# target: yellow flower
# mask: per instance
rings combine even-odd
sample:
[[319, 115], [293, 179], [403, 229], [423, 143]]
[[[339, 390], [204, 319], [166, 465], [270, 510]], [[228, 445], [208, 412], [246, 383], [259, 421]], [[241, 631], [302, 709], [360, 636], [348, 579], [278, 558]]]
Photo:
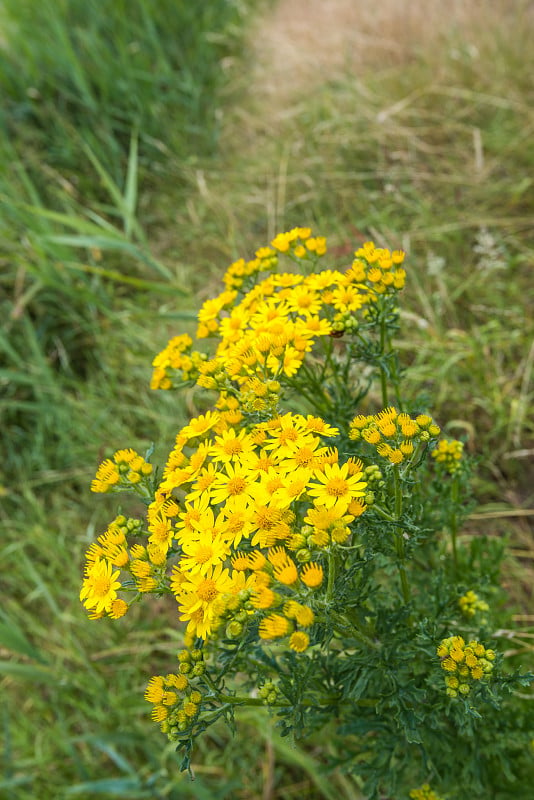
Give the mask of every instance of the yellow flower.
[[304, 632], [296, 631], [291, 634], [289, 641], [289, 645], [291, 649], [298, 653], [304, 652], [307, 648], [309, 644], [309, 636]]
[[205, 574], [214, 566], [224, 561], [230, 549], [228, 543], [219, 533], [212, 536], [208, 535], [202, 536], [197, 540], [192, 540], [184, 542], [182, 546], [183, 555], [178, 565], [183, 572], [187, 571], [191, 573], [199, 572]]
[[286, 635], [290, 629], [290, 622], [284, 617], [277, 614], [271, 614], [263, 619], [260, 623], [259, 628], [259, 636], [263, 639], [269, 639], [278, 638]]
[[241, 508], [246, 507], [252, 502], [252, 497], [254, 490], [254, 480], [249, 468], [242, 466], [239, 462], [235, 465], [228, 463], [224, 467], [224, 471], [218, 473], [212, 489], [211, 495], [213, 503], [218, 503], [225, 502], [229, 509]]
[[301, 571], [300, 576], [302, 582], [310, 588], [316, 588], [321, 585], [324, 575], [322, 565], [316, 562], [310, 562], [305, 564]]
[[117, 590], [121, 588], [121, 584], [118, 578], [121, 572], [117, 571], [113, 572], [112, 564], [106, 560], [96, 560], [87, 570], [86, 577], [83, 583], [80, 593], [80, 599], [84, 604], [87, 609], [91, 609], [94, 613], [99, 614], [110, 610], [114, 601], [117, 599]]
[[323, 468], [314, 470], [314, 476], [319, 483], [309, 483], [308, 492], [327, 508], [335, 507], [345, 511], [353, 498], [363, 497], [367, 482], [361, 481], [362, 473], [357, 473], [349, 476], [349, 464], [325, 464]]

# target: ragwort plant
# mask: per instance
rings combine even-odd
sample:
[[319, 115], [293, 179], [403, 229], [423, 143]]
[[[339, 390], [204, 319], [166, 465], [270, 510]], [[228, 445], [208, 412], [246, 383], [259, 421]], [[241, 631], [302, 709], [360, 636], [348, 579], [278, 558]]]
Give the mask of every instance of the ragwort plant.
[[214, 394], [212, 406], [181, 429], [160, 475], [146, 456], [124, 448], [100, 464], [91, 488], [95, 492], [129, 492], [146, 504], [146, 519], [130, 518], [121, 512], [88, 550], [81, 598], [92, 618], [120, 618], [146, 594], [175, 598], [184, 644], [169, 672], [149, 678], [145, 694], [154, 720], [183, 753], [182, 768], [189, 768], [194, 739], [221, 717], [231, 725], [240, 706], [267, 706], [283, 732], [299, 738], [326, 731], [332, 743], [326, 762], [358, 775], [368, 797], [457, 798], [481, 795], [494, 787], [513, 786], [514, 798], [533, 734], [516, 689], [532, 677], [515, 673], [491, 644], [499, 593], [498, 582], [502, 545], [479, 537], [461, 544], [457, 533], [469, 506], [469, 464], [460, 441], [444, 439], [429, 410], [402, 398], [400, 365], [393, 341], [399, 318], [399, 294], [405, 285], [404, 253], [364, 244], [347, 267], [326, 266], [326, 239], [296, 227], [258, 250], [252, 260], [238, 260], [225, 272], [223, 293], [203, 303], [198, 316], [197, 338], [209, 346], [195, 350], [190, 335], [175, 336], [153, 362], [152, 389], [169, 390], [194, 385]]

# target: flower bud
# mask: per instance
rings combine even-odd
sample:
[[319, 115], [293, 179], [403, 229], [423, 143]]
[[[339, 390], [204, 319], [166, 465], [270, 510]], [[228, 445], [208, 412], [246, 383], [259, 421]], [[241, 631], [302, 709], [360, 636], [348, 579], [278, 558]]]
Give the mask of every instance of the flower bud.
[[243, 626], [241, 623], [234, 619], [226, 625], [226, 637], [230, 639], [236, 639], [242, 634], [243, 630]]

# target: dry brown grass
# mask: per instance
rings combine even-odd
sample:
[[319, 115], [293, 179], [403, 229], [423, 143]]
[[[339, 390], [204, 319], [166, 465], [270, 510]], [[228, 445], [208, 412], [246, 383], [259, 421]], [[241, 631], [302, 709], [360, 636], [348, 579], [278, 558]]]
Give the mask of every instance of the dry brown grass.
[[280, 110], [293, 99], [340, 75], [353, 74], [355, 78], [369, 71], [409, 63], [418, 57], [419, 52], [434, 49], [439, 56], [439, 48], [448, 47], [456, 33], [475, 53], [487, 30], [516, 24], [521, 17], [534, 15], [534, 3], [517, 0], [423, 0], [417, 4], [398, 0], [379, 0], [378, 4], [364, 0], [280, 0], [259, 19], [253, 37], [254, 67], [251, 74], [251, 94], [268, 101], [270, 110], [275, 106]]

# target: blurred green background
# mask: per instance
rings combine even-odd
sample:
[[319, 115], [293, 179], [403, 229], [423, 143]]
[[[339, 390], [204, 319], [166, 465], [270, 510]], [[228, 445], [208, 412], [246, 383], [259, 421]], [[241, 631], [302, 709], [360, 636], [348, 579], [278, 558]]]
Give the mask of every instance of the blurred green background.
[[115, 513], [115, 502], [89, 494], [90, 481], [100, 460], [118, 448], [156, 446], [154, 460], [162, 462], [178, 428], [196, 408], [194, 396], [149, 392], [150, 361], [172, 335], [193, 329], [197, 304], [216, 291], [225, 267], [294, 225], [309, 225], [329, 239], [329, 249], [343, 266], [363, 240], [408, 250], [408, 276], [399, 342], [407, 372], [406, 391], [425, 394], [439, 422], [481, 459], [475, 487], [479, 505], [464, 534], [506, 536], [509, 555], [504, 574], [516, 626], [514, 649], [532, 663], [532, 605], [534, 446], [533, 396], [534, 100], [534, 7], [523, 0], [444, 4], [427, 0], [408, 12], [403, 3], [386, 0], [373, 10], [362, 0], [336, 0], [332, 4], [243, 0], [191, 3], [166, 0], [3, 0], [0, 9], [0, 438], [0, 513], [1, 541], [0, 671], [2, 730], [0, 796], [9, 800], [81, 798], [358, 798], [357, 781], [339, 774], [327, 780], [321, 772], [322, 742], [300, 747], [279, 738], [267, 717], [258, 712], [243, 714], [238, 738], [213, 728], [195, 759], [195, 782], [180, 773], [173, 748], [150, 722], [142, 692], [150, 674], [169, 671], [179, 639], [173, 610], [161, 603], [114, 624], [88, 622], [78, 600], [83, 552]]

